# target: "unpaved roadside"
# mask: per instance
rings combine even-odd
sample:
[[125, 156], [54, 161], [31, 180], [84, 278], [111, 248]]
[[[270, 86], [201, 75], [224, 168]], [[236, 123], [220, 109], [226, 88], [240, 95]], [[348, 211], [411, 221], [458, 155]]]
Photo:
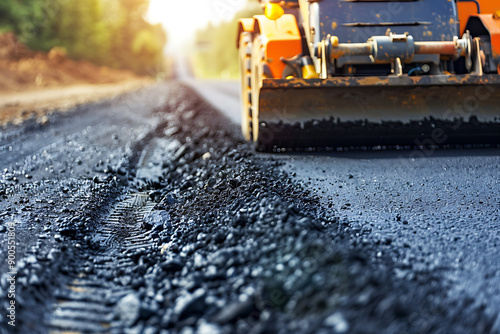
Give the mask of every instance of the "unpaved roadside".
[[85, 84], [51, 88], [29, 90], [22, 92], [8, 93], [0, 92], [0, 126], [5, 127], [8, 123], [17, 125], [28, 119], [36, 118], [38, 122], [43, 123], [47, 115], [56, 112], [65, 112], [79, 105], [98, 101], [104, 99], [109, 99], [121, 94], [142, 88], [150, 85], [154, 83], [153, 79], [143, 78], [119, 83], [101, 84]]

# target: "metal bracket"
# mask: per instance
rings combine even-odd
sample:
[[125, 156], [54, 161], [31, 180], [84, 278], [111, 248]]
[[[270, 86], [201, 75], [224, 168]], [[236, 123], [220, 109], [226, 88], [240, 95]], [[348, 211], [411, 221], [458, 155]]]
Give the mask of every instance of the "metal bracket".
[[397, 76], [402, 76], [403, 74], [403, 70], [401, 58], [397, 57], [393, 63], [392, 65], [393, 67], [393, 73]]
[[480, 76], [484, 75], [483, 69], [483, 65], [481, 53], [480, 42], [480, 38], [476, 37], [477, 38], [474, 38], [472, 43], [473, 63], [471, 75]]

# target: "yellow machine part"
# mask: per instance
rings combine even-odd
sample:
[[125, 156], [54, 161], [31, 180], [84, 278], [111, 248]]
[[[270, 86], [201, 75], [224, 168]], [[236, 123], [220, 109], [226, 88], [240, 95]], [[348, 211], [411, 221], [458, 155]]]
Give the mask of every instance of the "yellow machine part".
[[273, 3], [269, 3], [265, 5], [265, 15], [267, 18], [272, 20], [276, 20], [280, 18], [284, 15], [284, 9], [278, 4]]
[[302, 68], [302, 77], [305, 79], [317, 79], [319, 76], [315, 69], [314, 65], [307, 65], [303, 67]]

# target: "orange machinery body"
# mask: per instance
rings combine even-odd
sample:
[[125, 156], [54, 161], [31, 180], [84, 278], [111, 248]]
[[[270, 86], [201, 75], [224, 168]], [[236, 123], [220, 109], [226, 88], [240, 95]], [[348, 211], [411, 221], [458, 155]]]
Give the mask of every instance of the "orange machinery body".
[[[274, 78], [280, 78], [286, 65], [279, 59], [282, 57], [288, 58], [296, 55], [302, 53], [302, 43], [301, 36], [295, 16], [287, 13], [275, 21], [267, 19], [264, 15], [257, 15], [252, 18], [239, 20], [239, 26], [238, 37], [243, 32], [249, 32], [258, 34], [262, 37], [265, 48], [265, 58]], [[239, 39], [236, 44], [239, 45]]]
[[[472, 17], [477, 17], [482, 23], [489, 33], [491, 40], [492, 53], [495, 58], [500, 56], [500, 1], [496, 0], [478, 0], [480, 12], [478, 14], [478, 5], [473, 2], [458, 2], [457, 6], [460, 22], [460, 30], [462, 34], [465, 32], [468, 21]], [[500, 67], [499, 72], [500, 74]]]
[[461, 1], [457, 3], [459, 17], [460, 23], [460, 29], [462, 35], [465, 31], [465, 29], [470, 16], [481, 14], [494, 14], [500, 10], [500, 2], [497, 0], [478, 0], [478, 2], [481, 13], [478, 13], [478, 5], [472, 1]]

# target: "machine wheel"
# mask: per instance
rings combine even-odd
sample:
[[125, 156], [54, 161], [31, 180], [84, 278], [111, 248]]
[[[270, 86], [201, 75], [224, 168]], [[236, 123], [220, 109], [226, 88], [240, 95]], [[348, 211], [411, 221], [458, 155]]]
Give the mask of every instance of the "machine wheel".
[[253, 140], [252, 119], [252, 100], [251, 81], [252, 73], [251, 75], [252, 63], [252, 33], [248, 32], [243, 32], [240, 36], [239, 54], [241, 74], [241, 115], [242, 117], [241, 122], [242, 132], [245, 139], [249, 141]]
[[260, 89], [262, 85], [262, 80], [266, 78], [272, 78], [272, 76], [267, 69], [265, 44], [264, 44], [260, 35], [256, 34], [253, 40], [252, 53], [251, 90], [252, 120], [253, 140], [255, 143], [257, 151], [271, 151], [273, 146], [272, 137], [272, 133], [263, 134], [260, 130], [259, 111], [259, 99]]

